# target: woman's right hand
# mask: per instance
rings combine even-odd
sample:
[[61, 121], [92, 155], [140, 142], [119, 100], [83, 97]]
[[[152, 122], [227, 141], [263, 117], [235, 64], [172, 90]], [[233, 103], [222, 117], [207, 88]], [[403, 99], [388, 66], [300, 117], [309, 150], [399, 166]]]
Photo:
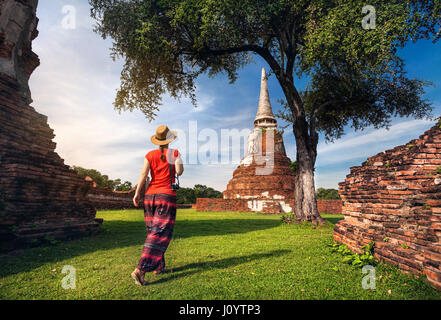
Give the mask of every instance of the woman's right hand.
[[139, 207], [139, 205], [140, 195], [137, 193], [136, 193], [133, 198], [133, 203], [135, 207]]

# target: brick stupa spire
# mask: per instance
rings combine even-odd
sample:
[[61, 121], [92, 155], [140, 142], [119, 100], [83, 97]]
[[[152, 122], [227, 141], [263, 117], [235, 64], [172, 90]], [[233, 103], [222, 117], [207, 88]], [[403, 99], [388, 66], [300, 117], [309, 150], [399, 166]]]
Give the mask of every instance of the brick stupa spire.
[[260, 127], [264, 128], [269, 127], [273, 127], [273, 128], [277, 127], [277, 122], [272, 111], [271, 103], [270, 102], [267, 82], [267, 78], [264, 67], [262, 69], [261, 82], [261, 88], [257, 114], [254, 123], [256, 127]]
[[227, 189], [223, 194], [225, 199], [246, 199], [248, 203], [248, 208], [252, 211], [270, 213], [280, 213], [291, 212], [294, 196], [295, 174], [290, 168], [291, 161], [286, 155], [285, 149], [282, 136], [276, 128], [277, 122], [272, 110], [269, 95], [267, 83], [267, 77], [264, 69], [262, 69], [261, 84], [261, 89], [257, 111], [257, 115], [254, 122], [254, 130], [249, 134], [246, 153], [239, 166], [233, 173], [233, 177], [229, 182]]

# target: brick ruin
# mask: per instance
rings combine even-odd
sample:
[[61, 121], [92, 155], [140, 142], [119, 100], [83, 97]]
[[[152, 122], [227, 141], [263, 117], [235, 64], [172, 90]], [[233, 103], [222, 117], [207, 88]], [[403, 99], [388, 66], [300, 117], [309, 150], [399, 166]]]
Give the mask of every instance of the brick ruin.
[[108, 188], [99, 187], [89, 176], [84, 179], [93, 183], [92, 187], [87, 194], [87, 198], [92, 204], [96, 210], [115, 210], [133, 208], [133, 198], [137, 187], [131, 189], [130, 191], [114, 191]]
[[[196, 209], [199, 211], [229, 212], [254, 212], [252, 205], [250, 209], [250, 207], [247, 199], [224, 199], [202, 198], [197, 198]], [[317, 202], [318, 211], [321, 213], [342, 214], [342, 200], [322, 200], [318, 199]], [[294, 207], [294, 202], [293, 200], [287, 204], [292, 208]]]
[[87, 193], [92, 184], [85, 181], [68, 167], [55, 151], [56, 144], [52, 141], [54, 137], [53, 130], [47, 125], [47, 117], [38, 113], [29, 105], [32, 101], [28, 83], [30, 75], [39, 64], [39, 58], [32, 50], [31, 42], [38, 36], [36, 10], [38, 0], [0, 0], [0, 176], [0, 246], [2, 250], [10, 250], [21, 246], [40, 243], [43, 239], [65, 239], [91, 234], [96, 231], [102, 221], [95, 219], [96, 210], [87, 198]]
[[339, 192], [343, 201], [343, 213], [345, 218], [336, 225], [334, 232], [334, 240], [348, 245], [353, 251], [361, 252], [361, 247], [371, 241], [375, 242], [375, 256], [382, 261], [394, 264], [404, 271], [419, 274], [425, 274], [432, 285], [441, 290], [441, 128], [441, 121], [418, 138], [405, 145], [399, 146], [371, 157], [360, 166], [352, 167], [345, 181], [339, 184]]
[[[94, 182], [92, 178], [86, 176], [85, 180], [92, 183], [92, 187], [87, 194], [87, 197], [92, 204], [96, 210], [111, 210], [130, 209], [134, 208], [133, 202], [133, 198], [135, 194], [136, 190], [136, 186], [129, 191], [114, 191], [109, 188], [100, 187]], [[141, 192], [142, 196], [145, 192], [145, 186]]]
[[[273, 114], [270, 102], [265, 71], [262, 69], [260, 98], [259, 99], [257, 115], [254, 122], [254, 129], [248, 137], [246, 155], [233, 173], [233, 177], [229, 182], [223, 196], [225, 202], [224, 206], [237, 209], [232, 211], [249, 211], [271, 213], [292, 212], [291, 204], [294, 195], [295, 175], [290, 168], [291, 161], [286, 155], [282, 135], [276, 130], [277, 122]], [[200, 200], [196, 206], [199, 211], [207, 210], [209, 200]], [[213, 199], [213, 204], [222, 202], [222, 199]]]

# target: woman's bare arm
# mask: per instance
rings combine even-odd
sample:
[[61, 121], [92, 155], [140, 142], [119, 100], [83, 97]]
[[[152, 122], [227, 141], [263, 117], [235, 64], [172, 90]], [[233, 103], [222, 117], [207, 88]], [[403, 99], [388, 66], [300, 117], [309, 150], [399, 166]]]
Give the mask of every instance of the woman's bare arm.
[[179, 177], [180, 176], [183, 174], [184, 170], [184, 168], [182, 160], [180, 156], [175, 160], [175, 167], [176, 173]]
[[133, 200], [135, 207], [138, 207], [139, 205], [140, 193], [145, 184], [146, 180], [147, 177], [150, 169], [150, 165], [148, 160], [144, 158], [144, 162], [142, 170], [138, 181], [136, 191]]

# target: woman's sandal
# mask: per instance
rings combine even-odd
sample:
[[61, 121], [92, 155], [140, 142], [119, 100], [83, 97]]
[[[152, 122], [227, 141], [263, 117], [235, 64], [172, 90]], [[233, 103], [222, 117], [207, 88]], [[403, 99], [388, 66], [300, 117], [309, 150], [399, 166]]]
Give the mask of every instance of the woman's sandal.
[[132, 272], [131, 276], [135, 281], [136, 284], [140, 286], [144, 286], [145, 285], [145, 281], [142, 280], [140, 276], [140, 274], [135, 271], [133, 272]]

